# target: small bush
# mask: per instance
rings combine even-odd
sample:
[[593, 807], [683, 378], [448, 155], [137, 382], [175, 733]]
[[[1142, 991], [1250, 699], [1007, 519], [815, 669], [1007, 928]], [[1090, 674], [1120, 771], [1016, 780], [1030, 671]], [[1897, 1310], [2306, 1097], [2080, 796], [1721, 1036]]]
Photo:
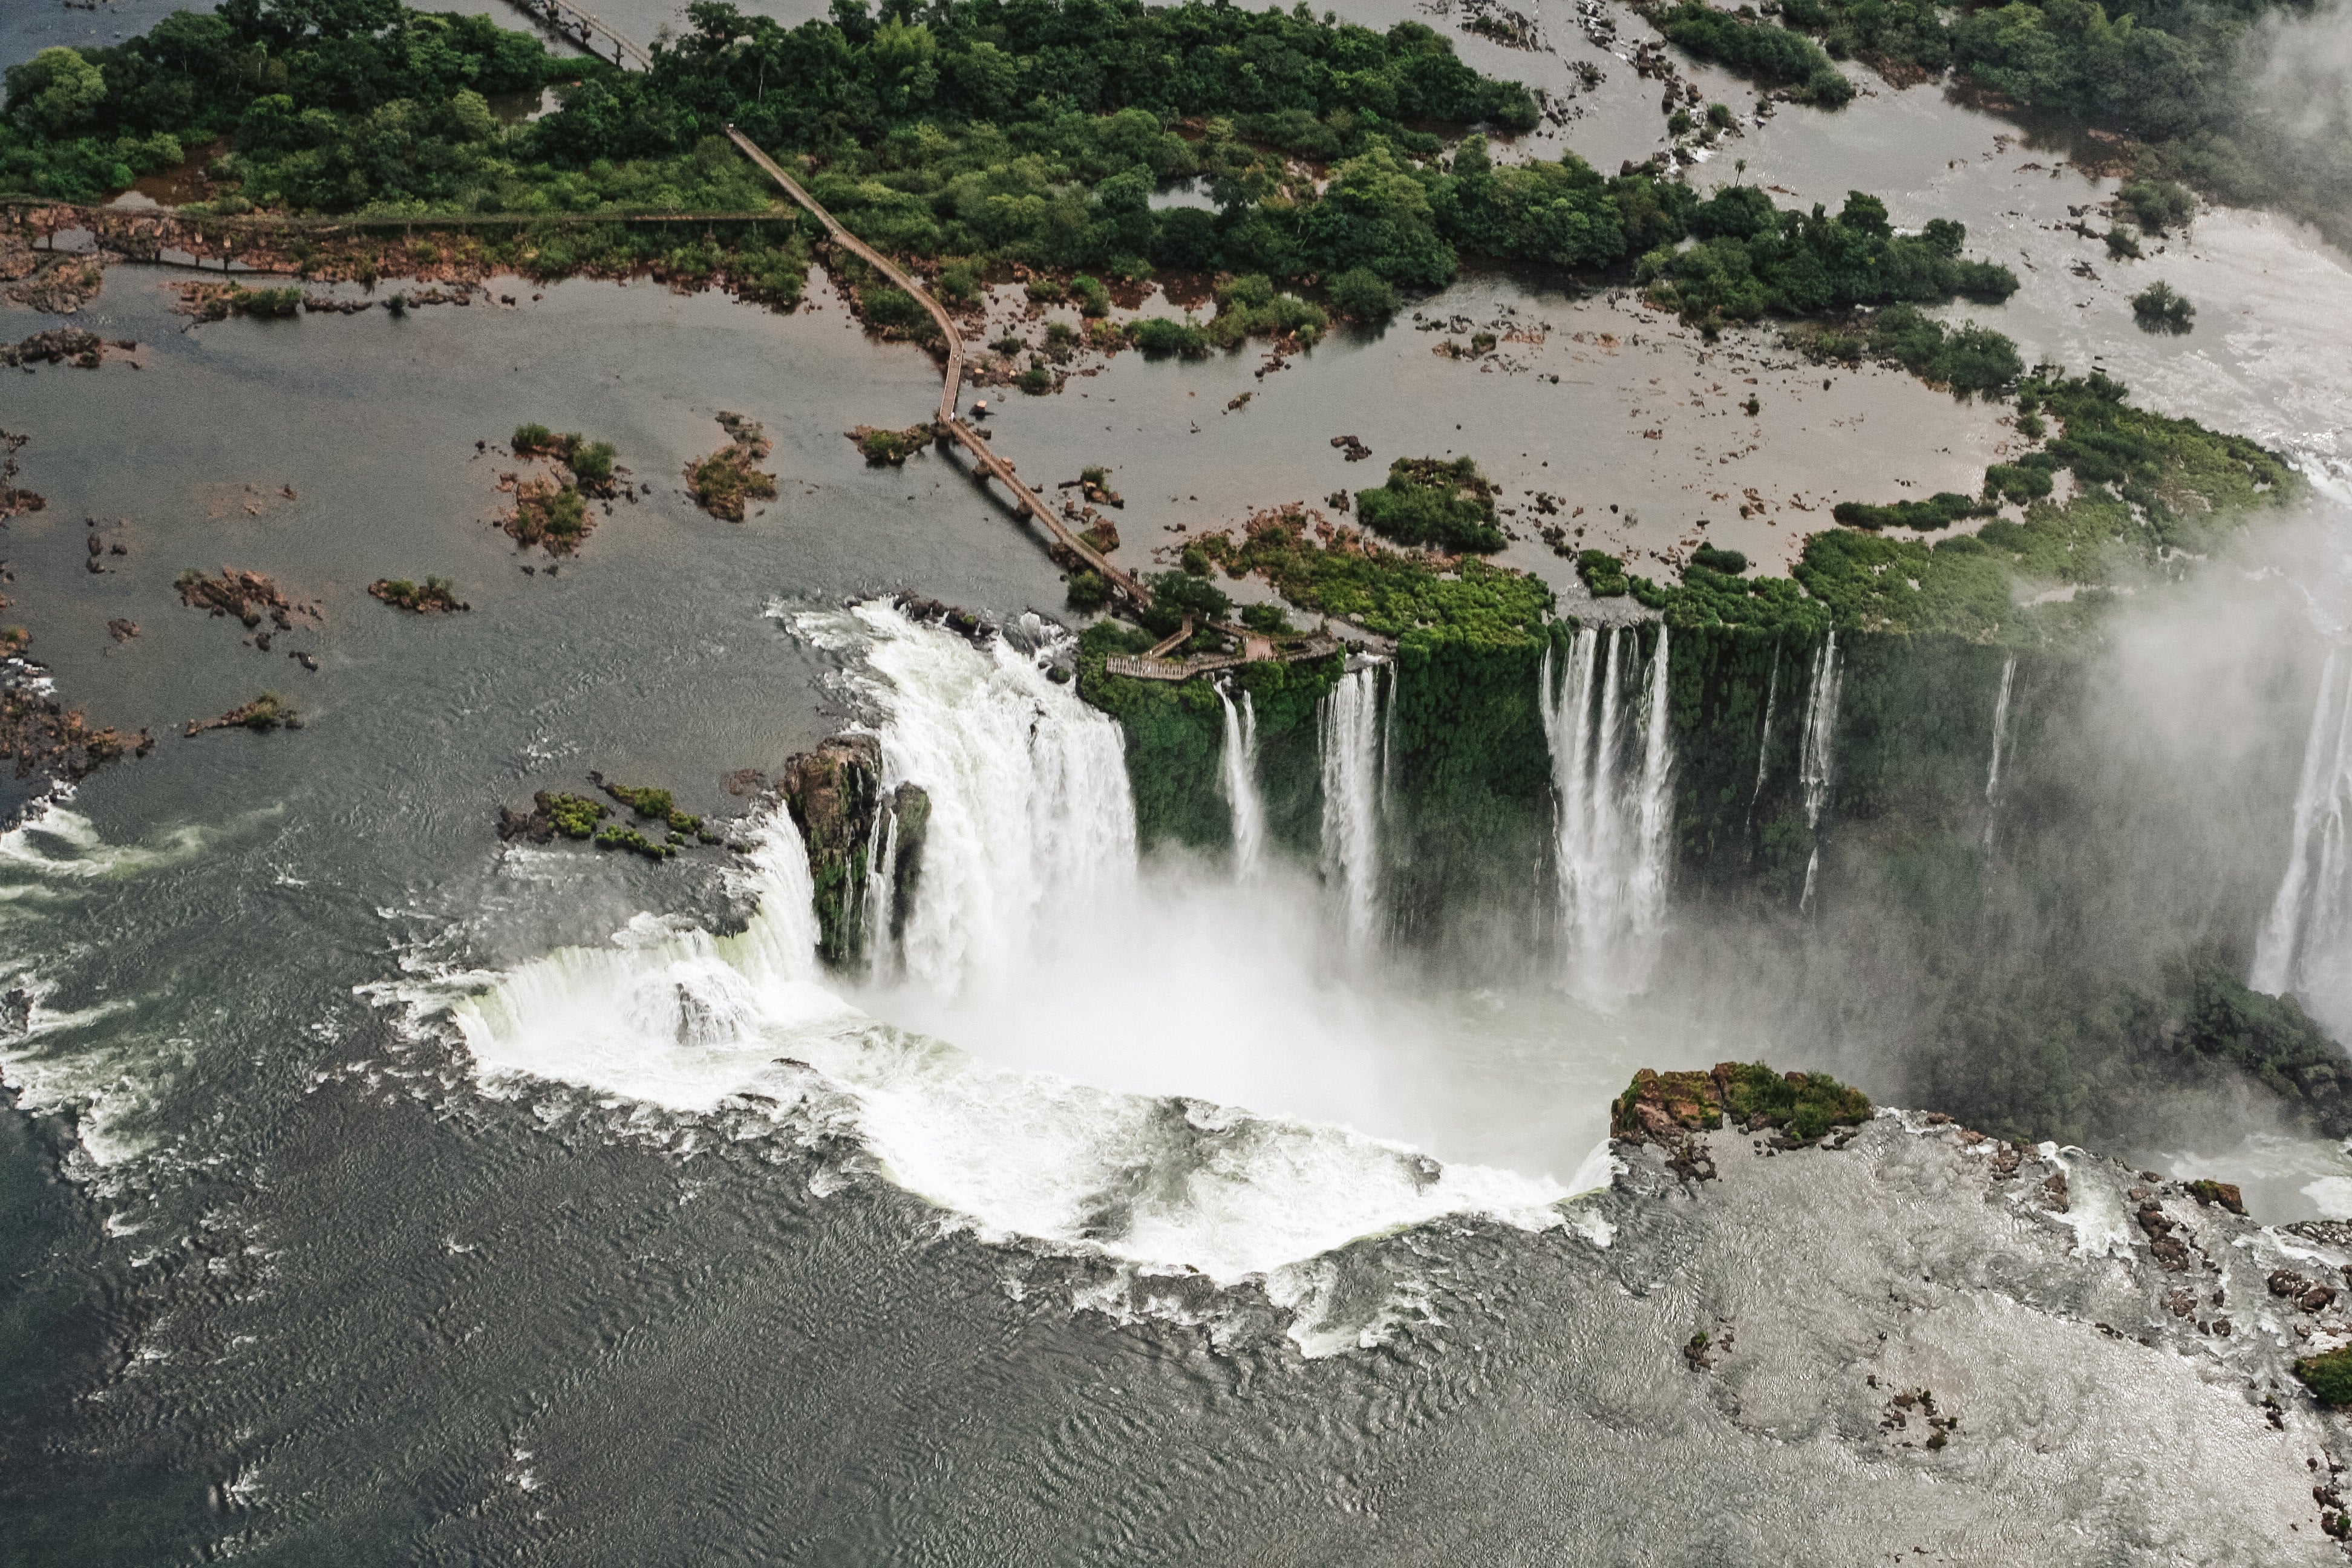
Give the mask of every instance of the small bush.
[[862, 296], [863, 313], [868, 325], [886, 330], [905, 330], [926, 319], [927, 313], [912, 296], [894, 287], [876, 286], [865, 289]]
[[1577, 572], [1587, 589], [1595, 598], [1623, 595], [1629, 591], [1630, 584], [1622, 561], [1606, 552], [1595, 548], [1581, 551], [1577, 559]]
[[1841, 501], [1832, 510], [1834, 520], [1843, 526], [1870, 531], [1894, 526], [1927, 531], [1944, 528], [1961, 519], [1992, 515], [1996, 509], [1991, 502], [1977, 500], [1953, 492], [1937, 492], [1923, 502], [1905, 500], [1886, 505]]
[[1069, 573], [1066, 588], [1067, 603], [1071, 608], [1087, 613], [1100, 611], [1110, 600], [1110, 587], [1108, 582], [1098, 573], [1089, 568], [1081, 568]]
[[2183, 335], [2193, 330], [2196, 308], [2191, 301], [2173, 289], [2168, 282], [2158, 280], [2133, 298], [2131, 302], [2137, 324], [2145, 331]]
[[1396, 289], [1370, 268], [1359, 267], [1342, 272], [1329, 281], [1328, 290], [1333, 307], [1344, 317], [1367, 324], [1383, 322], [1394, 316], [1402, 301]]
[[1016, 384], [1023, 393], [1032, 395], [1041, 395], [1053, 392], [1055, 382], [1052, 373], [1043, 365], [1033, 364], [1017, 378]]
[[1067, 292], [1076, 300], [1082, 317], [1099, 318], [1108, 314], [1111, 303], [1107, 286], [1093, 277], [1082, 275], [1072, 279]]
[[1290, 634], [1293, 629], [1283, 608], [1276, 604], [1254, 604], [1243, 607], [1239, 613], [1241, 624], [1249, 629], [1273, 636], [1281, 636]]
[[1738, 575], [1746, 571], [1748, 562], [1743, 552], [1721, 549], [1703, 542], [1694, 552], [1690, 562], [1693, 566], [1729, 575]]
[[1129, 329], [1131, 341], [1148, 357], [1158, 358], [1174, 355], [1189, 359], [1205, 358], [1213, 345], [1206, 330], [1190, 321], [1179, 321], [1171, 318], [1153, 317], [1132, 323]]
[[1449, 462], [1442, 458], [1400, 459], [1392, 462], [1385, 486], [1356, 494], [1356, 514], [1374, 531], [1404, 543], [1429, 545], [1451, 552], [1496, 551], [1506, 542], [1497, 524], [1491, 487], [1470, 458], [1464, 457]]
[[2347, 1346], [2322, 1355], [2299, 1359], [2294, 1364], [2294, 1371], [2322, 1404], [2333, 1406], [2352, 1405], [2352, 1346]]
[[967, 264], [958, 263], [942, 268], [935, 281], [935, 288], [940, 298], [953, 304], [969, 304], [979, 299], [981, 290], [978, 279]]
[[2144, 256], [2137, 237], [2132, 229], [2124, 226], [2116, 226], [2109, 230], [2105, 237], [2105, 247], [2111, 258], [2116, 259], [2140, 259]]

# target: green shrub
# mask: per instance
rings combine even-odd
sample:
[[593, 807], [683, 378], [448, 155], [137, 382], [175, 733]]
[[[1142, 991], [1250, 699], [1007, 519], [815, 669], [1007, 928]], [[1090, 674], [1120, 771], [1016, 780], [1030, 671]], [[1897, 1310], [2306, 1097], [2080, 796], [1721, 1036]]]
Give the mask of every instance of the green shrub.
[[1067, 574], [1066, 597], [1070, 608], [1087, 613], [1097, 612], [1109, 603], [1111, 593], [1109, 584], [1100, 574], [1089, 568], [1077, 568]]
[[912, 296], [896, 288], [885, 285], [875, 285], [863, 289], [861, 300], [864, 316], [868, 324], [877, 328], [904, 330], [926, 320], [928, 313]]
[[1843, 526], [1874, 531], [1890, 526], [1928, 531], [1945, 528], [1962, 519], [1993, 515], [1995, 505], [1952, 492], [1937, 492], [1925, 501], [1900, 501], [1886, 505], [1841, 501], [1832, 510], [1834, 520]]
[[1628, 593], [1630, 585], [1623, 563], [1618, 557], [1598, 549], [1588, 549], [1580, 552], [1577, 561], [1577, 572], [1588, 591], [1595, 597], [1619, 596]]
[[2131, 302], [2137, 323], [2143, 331], [2178, 335], [2185, 334], [2193, 330], [2196, 309], [2191, 301], [2173, 289], [2168, 282], [2159, 279], [2133, 298]]
[[979, 299], [981, 291], [979, 281], [969, 264], [956, 263], [940, 268], [934, 285], [940, 298], [953, 304], [969, 304]]
[[1191, 359], [1205, 358], [1213, 345], [1206, 331], [1190, 320], [1181, 321], [1166, 317], [1151, 317], [1131, 323], [1129, 329], [1130, 339], [1146, 356], [1156, 358], [1174, 355]]
[[1348, 269], [1328, 280], [1328, 292], [1333, 307], [1344, 317], [1368, 324], [1384, 322], [1395, 315], [1402, 302], [1398, 290], [1376, 272], [1363, 266]]
[[1392, 463], [1384, 487], [1357, 492], [1356, 510], [1362, 522], [1376, 532], [1403, 543], [1431, 546], [1451, 553], [1496, 551], [1504, 546], [1489, 485], [1471, 458], [1465, 456], [1450, 461], [1442, 458], [1398, 459]]
[[512, 450], [519, 456], [535, 455], [540, 452], [555, 450], [557, 439], [548, 426], [535, 423], [520, 425], [514, 431], [510, 443]]
[[542, 803], [549, 820], [557, 831], [572, 839], [587, 839], [593, 837], [600, 821], [609, 815], [609, 807], [591, 798], [564, 793], [547, 795]]
[[558, 538], [573, 539], [583, 531], [586, 512], [584, 500], [577, 489], [567, 487], [559, 490], [548, 500], [545, 510], [545, 528], [547, 532]]
[[2352, 1405], [2352, 1346], [2346, 1346], [2321, 1355], [2298, 1359], [2294, 1364], [2294, 1373], [2306, 1385], [2320, 1403], [2332, 1406]]
[[1107, 288], [1098, 279], [1081, 274], [1071, 280], [1068, 291], [1076, 300], [1081, 315], [1091, 319], [1107, 316], [1112, 304]]
[[616, 449], [613, 444], [604, 442], [575, 442], [569, 461], [576, 476], [583, 483], [598, 486], [609, 483], [614, 476]]
[[1249, 629], [1273, 636], [1288, 635], [1293, 629], [1285, 612], [1278, 604], [1253, 604], [1243, 607], [1239, 613], [1241, 624]]
[[1055, 386], [1055, 380], [1051, 372], [1043, 365], [1034, 363], [1018, 377], [1016, 384], [1023, 393], [1032, 395], [1040, 395], [1051, 393]]
[[1722, 549], [1703, 542], [1695, 551], [1691, 558], [1692, 565], [1702, 569], [1736, 576], [1745, 572], [1749, 563], [1742, 552]]

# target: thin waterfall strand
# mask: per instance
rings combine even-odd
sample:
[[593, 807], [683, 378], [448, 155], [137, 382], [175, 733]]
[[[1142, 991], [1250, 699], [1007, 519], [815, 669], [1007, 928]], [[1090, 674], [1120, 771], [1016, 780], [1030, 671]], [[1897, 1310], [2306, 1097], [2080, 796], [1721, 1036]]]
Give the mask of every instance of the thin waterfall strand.
[[2352, 1013], [2352, 955], [2347, 915], [2352, 894], [2345, 886], [2347, 818], [2352, 815], [2352, 656], [2332, 649], [2322, 670], [2293, 813], [2286, 867], [2259, 937], [2249, 984], [2271, 994], [2295, 992], [2309, 994], [2323, 1020], [2341, 1028]]
[[2017, 660], [2013, 653], [2005, 659], [1994, 712], [1990, 754], [1986, 788], [1987, 816], [1984, 839], [1985, 852], [1990, 855], [1993, 847], [1995, 822], [1999, 803], [2000, 776], [2011, 702], [2012, 689]]
[[1380, 741], [1377, 665], [1346, 674], [1321, 705], [1321, 761], [1323, 807], [1320, 838], [1320, 866], [1326, 882], [1340, 890], [1346, 934], [1351, 946], [1367, 946], [1377, 933], [1379, 903], [1378, 824]]
[[1799, 909], [1811, 909], [1819, 868], [1819, 826], [1833, 777], [1833, 742], [1838, 706], [1840, 677], [1833, 628], [1815, 658], [1806, 711], [1800, 765], [1809, 830], [1814, 835]]
[[891, 927], [895, 908], [898, 824], [895, 805], [886, 795], [876, 811], [876, 827], [881, 847], [878, 859], [869, 856], [867, 869], [866, 925], [866, 948], [870, 976], [877, 980], [888, 978], [895, 970]]
[[1216, 688], [1223, 716], [1223, 743], [1220, 782], [1231, 812], [1235, 871], [1239, 877], [1253, 877], [1262, 867], [1265, 837], [1265, 812], [1256, 776], [1256, 739], [1254, 706], [1250, 694], [1244, 690], [1238, 709], [1225, 684]]
[[1768, 700], [1759, 733], [1757, 772], [1747, 816], [1748, 824], [1752, 824], [1753, 813], [1767, 778], [1770, 738], [1776, 712], [1778, 668], [1780, 661], [1780, 646], [1776, 640], [1768, 685]]

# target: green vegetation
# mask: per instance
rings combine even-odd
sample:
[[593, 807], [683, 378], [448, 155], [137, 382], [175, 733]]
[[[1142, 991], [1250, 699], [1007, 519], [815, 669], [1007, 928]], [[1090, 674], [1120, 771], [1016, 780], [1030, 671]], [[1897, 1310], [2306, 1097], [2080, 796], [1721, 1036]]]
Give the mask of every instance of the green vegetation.
[[1783, 0], [1786, 25], [1820, 36], [1832, 54], [1863, 58], [1901, 85], [1957, 67], [1965, 78], [2023, 107], [2125, 132], [2139, 141], [2120, 205], [2147, 232], [2160, 233], [2189, 216], [2195, 205], [2182, 180], [2233, 203], [2281, 205], [2321, 223], [2340, 243], [2352, 226], [2352, 145], [2342, 109], [2310, 89], [2264, 81], [2265, 24], [2273, 17], [2289, 26], [2317, 27], [2313, 7], [2300, 0], [2026, 0], [1945, 12], [1922, 0]]
[[[2096, 605], [2093, 595], [2038, 607], [2020, 603], [2019, 581], [2096, 589], [2158, 574], [2171, 552], [2204, 553], [2255, 510], [2282, 503], [2297, 492], [2297, 480], [2283, 458], [2252, 442], [2130, 406], [2122, 385], [2099, 374], [2076, 378], [2053, 370], [2025, 378], [2018, 391], [2021, 421], [2050, 414], [2063, 429], [2044, 448], [1987, 469], [1984, 500], [1941, 492], [1926, 502], [1840, 503], [1833, 515], [1853, 529], [1944, 527], [1963, 517], [1990, 516], [1996, 496], [2026, 503], [2022, 522], [1992, 517], [1974, 533], [1927, 544], [1842, 530], [1812, 535], [1790, 579], [1742, 579], [1694, 560], [1677, 585], [1628, 574], [1625, 588], [1677, 628], [1738, 625], [1815, 638], [1830, 625], [1850, 630], [1955, 633], [1974, 638], [2037, 641], [2080, 623]], [[2076, 492], [2062, 507], [2049, 500], [2057, 470], [2072, 470]], [[1614, 558], [1586, 552], [1602, 582]]]
[[1744, 16], [1717, 9], [1701, 0], [1684, 0], [1671, 9], [1654, 5], [1644, 12], [1671, 41], [1696, 56], [1766, 84], [1789, 89], [1797, 100], [1832, 109], [1843, 106], [1853, 97], [1855, 89], [1836, 68], [1821, 47], [1801, 33]]
[[1833, 519], [1843, 526], [1874, 531], [1891, 526], [1923, 531], [1939, 530], [1961, 520], [1992, 515], [1998, 510], [1993, 504], [1952, 492], [1937, 492], [1925, 501], [1898, 501], [1885, 506], [1845, 501], [1833, 507]]
[[1777, 1073], [1762, 1063], [1720, 1066], [1715, 1073], [1722, 1087], [1725, 1111], [1733, 1126], [1753, 1130], [1764, 1126], [1782, 1128], [1798, 1142], [1810, 1143], [1835, 1126], [1857, 1125], [1870, 1119], [1874, 1110], [1868, 1097], [1825, 1074]]
[[667, 825], [672, 836], [671, 847], [688, 837], [695, 837], [705, 843], [718, 843], [718, 836], [707, 827], [702, 818], [677, 808], [671, 791], [655, 786], [625, 786], [602, 782], [605, 793], [623, 805], [631, 808], [639, 819], [659, 821]]
[[1952, 330], [1905, 302], [1844, 323], [1799, 323], [1782, 330], [1782, 340], [1817, 363], [1840, 361], [1851, 363], [1867, 358], [1900, 366], [1933, 384], [1948, 387], [1958, 398], [1999, 392], [2016, 384], [2027, 370], [2012, 342], [2000, 332], [1971, 323]]
[[446, 613], [470, 610], [470, 605], [457, 599], [451, 581], [443, 577], [428, 576], [422, 585], [407, 580], [379, 580], [370, 584], [368, 591], [373, 596], [396, 608], [417, 614]]
[[1711, 544], [1702, 542], [1693, 552], [1690, 564], [1706, 571], [1736, 576], [1745, 572], [1748, 564], [1747, 557], [1741, 552], [1720, 549]]
[[[1449, 282], [1465, 250], [1580, 268], [1612, 268], [1685, 237], [1696, 199], [1678, 184], [1645, 173], [1605, 180], [1576, 156], [1496, 168], [1475, 134], [1448, 162], [1429, 123], [1528, 131], [1538, 117], [1524, 87], [1481, 78], [1419, 22], [1375, 30], [1307, 15], [1202, 4], [1104, 6], [1092, 0], [989, 0], [877, 19], [856, 1], [793, 28], [708, 0], [688, 6], [689, 29], [644, 73], [547, 56], [530, 38], [474, 20], [410, 12], [390, 0], [236, 0], [211, 16], [174, 16], [143, 38], [85, 56], [56, 49], [13, 72], [0, 184], [94, 199], [187, 148], [226, 138], [207, 165], [222, 212], [268, 208], [571, 215], [690, 209], [776, 214], [684, 238], [603, 225], [544, 226], [462, 247], [469, 257], [543, 276], [651, 267], [675, 282], [721, 281], [751, 298], [796, 300], [808, 255], [806, 231], [717, 131], [730, 121], [781, 156], [801, 155], [812, 193], [868, 242], [936, 267], [946, 297], [971, 299], [982, 268], [1005, 263], [1076, 275], [1066, 291], [1089, 318], [1108, 311], [1108, 279], [1173, 268], [1232, 273], [1251, 297], [1220, 310], [1228, 342], [1265, 331], [1307, 340], [1328, 325], [1319, 308], [1274, 291], [1282, 280], [1322, 279], [1335, 310], [1362, 322], [1386, 319], [1402, 290]], [[869, 324], [921, 337], [936, 330], [908, 297], [876, 283], [862, 292]], [[558, 111], [527, 123], [501, 124], [482, 95], [523, 91], [563, 80]], [[1218, 208], [1151, 208], [1154, 190], [1193, 177], [1207, 179]], [[1203, 353], [1178, 322], [1138, 339], [1151, 353]], [[1812, 310], [1796, 277], [1770, 307]], [[1832, 302], [1915, 296], [1832, 290]], [[1734, 27], [1811, 47], [1780, 29]]]
[[1442, 458], [1398, 459], [1392, 461], [1385, 485], [1356, 493], [1356, 513], [1371, 531], [1402, 543], [1430, 546], [1449, 553], [1499, 551], [1506, 542], [1497, 523], [1492, 488], [1468, 456], [1447, 461]]
[[1600, 549], [1585, 549], [1577, 557], [1577, 573], [1588, 591], [1596, 597], [1622, 596], [1630, 591], [1631, 582], [1619, 557]]
[[[716, 418], [730, 438], [730, 446], [688, 465], [685, 475], [697, 505], [715, 517], [732, 521], [744, 521], [746, 500], [773, 499], [777, 493], [774, 478], [755, 466], [766, 458], [772, 448], [761, 424], [722, 410]], [[850, 434], [864, 448], [865, 426]]]
[[567, 793], [554, 793], [544, 795], [540, 804], [554, 831], [572, 839], [586, 840], [593, 837], [603, 819], [609, 815], [609, 807], [592, 798]]
[[1216, 346], [1232, 350], [1250, 337], [1290, 338], [1310, 348], [1328, 328], [1328, 317], [1322, 309], [1295, 296], [1278, 292], [1264, 274], [1251, 274], [1219, 283], [1214, 290], [1219, 310], [1206, 330], [1209, 341]]
[[1966, 226], [1945, 219], [1931, 220], [1918, 236], [1896, 235], [1880, 199], [1854, 191], [1833, 217], [1817, 205], [1811, 215], [1776, 208], [1769, 195], [1755, 187], [1732, 184], [1691, 209], [1689, 229], [1700, 242], [1680, 251], [1663, 244], [1643, 255], [1635, 274], [1653, 301], [1706, 327], [1756, 320], [1768, 313], [1801, 315], [1863, 305], [1947, 302], [1958, 296], [1990, 304], [2004, 300], [2019, 287], [2014, 274], [2003, 266], [1959, 259]]
[[2159, 279], [2134, 297], [2131, 303], [2137, 323], [2143, 331], [2184, 336], [2193, 329], [2196, 308], [2191, 301], [2173, 289], [2168, 283]]
[[1328, 280], [1327, 294], [1333, 309], [1346, 318], [1367, 324], [1381, 324], [1394, 316], [1402, 302], [1397, 289], [1370, 268], [1355, 267]]
[[2352, 1346], [2346, 1346], [2321, 1355], [2297, 1359], [2294, 1364], [2294, 1371], [2320, 1403], [2332, 1406], [2352, 1405]]
[[569, 468], [579, 488], [593, 494], [608, 494], [615, 473], [616, 448], [611, 443], [589, 441], [579, 433], [556, 434], [542, 425], [528, 424], [516, 427], [509, 443], [516, 457], [552, 458]]
[[1457, 574], [1444, 573], [1423, 557], [1384, 549], [1354, 531], [1319, 524], [1316, 540], [1308, 537], [1310, 513], [1296, 507], [1269, 510], [1251, 519], [1241, 542], [1223, 532], [1197, 541], [1206, 557], [1236, 578], [1259, 571], [1283, 598], [1304, 610], [1344, 618], [1412, 647], [1457, 643], [1481, 647], [1538, 646], [1555, 598], [1549, 588], [1530, 574], [1488, 564], [1474, 557], [1461, 560]]
[[1766, 1065], [1723, 1062], [1707, 1072], [1640, 1070], [1612, 1107], [1612, 1136], [1636, 1138], [1721, 1129], [1727, 1120], [1733, 1129], [1750, 1132], [1780, 1128], [1797, 1143], [1811, 1143], [1836, 1126], [1854, 1126], [1870, 1120], [1874, 1110], [1868, 1097], [1825, 1074], [1778, 1073]]
[[656, 861], [665, 860], [677, 852], [673, 842], [651, 839], [632, 827], [618, 824], [604, 826], [595, 836], [593, 842], [599, 850], [624, 849]]
[[1213, 345], [1207, 331], [1189, 319], [1181, 321], [1167, 317], [1150, 317], [1130, 323], [1128, 330], [1129, 341], [1149, 358], [1177, 356], [1191, 359], [1205, 358]]
[[908, 457], [929, 446], [934, 438], [934, 426], [926, 424], [899, 430], [890, 430], [861, 426], [852, 435], [869, 466], [902, 466]]
[[[1087, 701], [1119, 721], [1126, 731], [1139, 833], [1146, 843], [1169, 839], [1211, 848], [1230, 841], [1229, 809], [1212, 784], [1223, 748], [1223, 710], [1216, 690], [1204, 679], [1176, 684], [1109, 676], [1103, 662], [1113, 654], [1141, 654], [1156, 640], [1150, 632], [1103, 620], [1081, 633], [1077, 689]], [[1319, 761], [1314, 710], [1345, 668], [1343, 656], [1321, 659], [1248, 664], [1232, 673], [1233, 683], [1251, 697], [1257, 721], [1260, 782], [1275, 838], [1302, 850], [1314, 846], [1318, 818]]]

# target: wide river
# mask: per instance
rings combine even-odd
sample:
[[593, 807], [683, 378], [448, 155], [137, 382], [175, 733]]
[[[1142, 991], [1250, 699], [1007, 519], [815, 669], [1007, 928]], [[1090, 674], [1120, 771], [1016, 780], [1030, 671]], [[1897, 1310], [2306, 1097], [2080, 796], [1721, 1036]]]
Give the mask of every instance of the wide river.
[[[842, 432], [920, 419], [938, 385], [926, 357], [867, 341], [820, 276], [793, 316], [646, 284], [495, 282], [516, 303], [189, 326], [162, 267], [120, 266], [79, 323], [142, 346], [100, 368], [0, 376], [0, 420], [47, 509], [7, 524], [8, 609], [69, 701], [160, 742], [0, 841], [0, 956], [24, 1022], [0, 1041], [0, 1562], [1412, 1562], [1470, 1486], [1492, 1531], [1538, 1561], [1622, 1561], [1573, 1529], [1561, 1492], [1648, 1493], [1658, 1472], [1568, 1300], [1604, 1230], [1561, 1200], [1597, 1183], [1606, 1100], [1637, 1067], [1803, 1054], [1658, 998], [1612, 1015], [1568, 999], [1549, 973], [1473, 992], [1356, 943], [1308, 864], [1236, 884], [1223, 866], [1136, 858], [1098, 789], [1107, 729], [1035, 670], [1063, 591], [1038, 543], [941, 454], [869, 468]], [[1518, 507], [1539, 491], [1584, 509], [1585, 540], [1664, 564], [1700, 537], [1785, 563], [1835, 501], [1970, 488], [2010, 435], [1998, 416], [1882, 369], [1822, 372], [1750, 332], [1708, 344], [1632, 299], [1522, 276], [1470, 275], [1379, 335], [1340, 335], [1262, 378], [1258, 353], [1182, 365], [1121, 355], [1049, 398], [1011, 397], [991, 437], [1035, 481], [1110, 467], [1129, 563], [1264, 507], [1371, 483], [1391, 457], [1472, 453]], [[2290, 223], [2221, 210], [2134, 268], [2060, 226], [2114, 189], [1986, 114], [1882, 85], [1834, 117], [1787, 107], [1717, 154], [1795, 201], [1880, 193], [1900, 224], [1954, 216], [2025, 288], [1986, 320], [2035, 358], [2109, 370], [2147, 403], [2282, 447], [2326, 489], [2352, 481], [2352, 263]], [[972, 830], [938, 900], [945, 956], [895, 984], [829, 978], [811, 968], [796, 842], [755, 815], [759, 775], [854, 720], [878, 729]], [[698, 850], [670, 864], [499, 841], [497, 811], [598, 770], [741, 826], [750, 854]], [[613, 441], [636, 485], [557, 574], [496, 529], [504, 437], [524, 420]], [[1564, 90], [1580, 58], [1609, 72], [1529, 153], [1574, 145], [1607, 170], [1659, 144], [1654, 92], [1549, 0], [1538, 54], [1459, 37], [1475, 64]], [[722, 410], [762, 423], [782, 493], [736, 525], [694, 509], [681, 470], [719, 444]], [[179, 606], [173, 579], [228, 565], [263, 571], [320, 616], [259, 650], [235, 623]], [[146, 28], [171, 5], [127, 1], [0, 16], [0, 61]], [[1681, 1455], [1769, 1511], [1811, 1484], [1730, 1428]], [[2352, 1211], [2352, 1161], [2274, 1141], [2273, 1214]], [[982, 651], [870, 603], [900, 589], [971, 607], [1019, 645]], [[2125, 300], [2160, 274], [2200, 303], [2189, 338], [2134, 332]], [[408, 618], [367, 597], [371, 580], [447, 575], [472, 611]], [[299, 732], [179, 734], [267, 689], [300, 708]], [[1537, 1405], [1593, 1418], [1572, 1459], [1522, 1441]], [[1582, 600], [1569, 567], [1526, 528], [1506, 556]], [[673, 16], [652, 0], [608, 0], [602, 13], [643, 38]], [[1489, 326], [1507, 340], [1485, 361], [1431, 352]], [[6, 306], [0, 339], [58, 323]]]

